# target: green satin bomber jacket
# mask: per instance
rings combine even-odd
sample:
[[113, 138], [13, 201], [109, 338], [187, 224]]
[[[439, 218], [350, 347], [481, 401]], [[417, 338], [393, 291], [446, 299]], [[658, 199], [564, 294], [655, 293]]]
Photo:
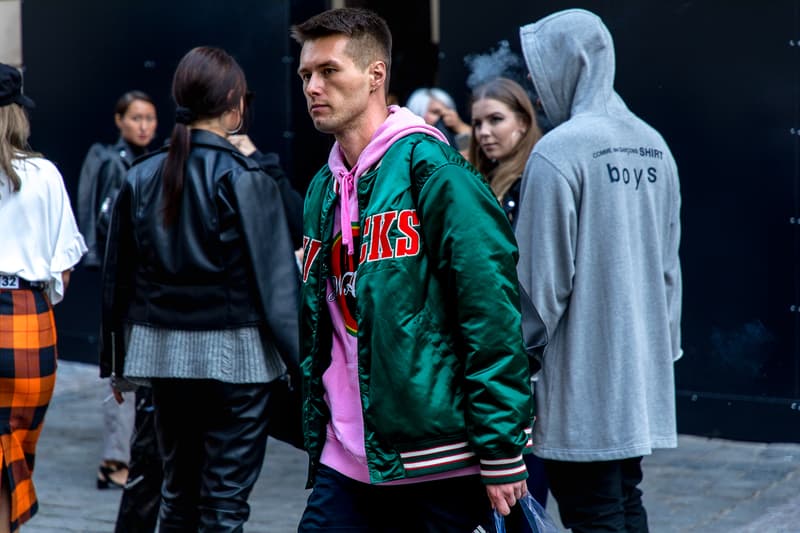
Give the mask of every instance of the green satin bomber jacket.
[[[522, 342], [516, 267], [517, 249], [512, 230], [499, 204], [480, 174], [451, 148], [425, 134], [412, 134], [394, 143], [377, 167], [362, 175], [356, 184], [362, 234], [356, 278], [358, 369], [368, 467], [372, 483], [415, 477], [479, 464], [482, 478], [486, 484], [510, 483], [528, 477], [521, 454], [529, 449], [533, 412], [528, 361]], [[305, 444], [311, 463], [309, 482], [311, 486], [325, 440], [330, 413], [324, 398], [322, 375], [331, 362], [332, 325], [326, 302], [326, 279], [330, 276], [334, 207], [337, 195], [334, 177], [326, 164], [309, 184], [304, 210], [304, 253], [301, 322], [303, 389], [303, 421]]]

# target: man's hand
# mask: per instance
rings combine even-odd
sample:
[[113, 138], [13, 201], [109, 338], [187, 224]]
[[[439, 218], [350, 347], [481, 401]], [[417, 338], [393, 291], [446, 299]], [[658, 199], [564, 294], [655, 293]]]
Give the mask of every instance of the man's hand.
[[527, 485], [525, 480], [513, 483], [492, 485], [486, 485], [487, 494], [492, 505], [492, 508], [497, 510], [501, 515], [506, 516], [510, 513], [511, 507], [513, 507], [520, 498], [527, 494]]

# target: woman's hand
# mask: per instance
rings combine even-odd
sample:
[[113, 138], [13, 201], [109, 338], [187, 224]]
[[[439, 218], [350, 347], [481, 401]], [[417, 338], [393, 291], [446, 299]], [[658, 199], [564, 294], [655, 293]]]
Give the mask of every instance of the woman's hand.
[[236, 135], [230, 135], [226, 139], [244, 155], [248, 157], [254, 153], [257, 149], [247, 134], [240, 134]]
[[123, 392], [132, 392], [136, 390], [138, 386], [134, 383], [124, 378], [114, 375], [110, 377], [113, 396], [119, 405], [124, 402]]
[[457, 134], [471, 133], [471, 127], [462, 120], [455, 109], [446, 108], [442, 112], [441, 117], [446, 126]]

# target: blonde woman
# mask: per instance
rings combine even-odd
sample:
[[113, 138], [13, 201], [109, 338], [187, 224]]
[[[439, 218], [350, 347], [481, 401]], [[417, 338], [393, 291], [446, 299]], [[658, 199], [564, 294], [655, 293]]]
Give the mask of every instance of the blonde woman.
[[38, 438], [54, 386], [57, 361], [55, 326], [51, 307], [62, 299], [69, 279], [70, 271], [86, 251], [86, 245], [78, 230], [61, 175], [51, 162], [30, 151], [28, 144], [30, 128], [25, 108], [33, 108], [33, 102], [21, 92], [21, 74], [14, 68], [0, 63], [0, 251], [0, 390], [0, 533], [15, 531], [38, 511], [38, 505], [31, 477]]
[[469, 159], [486, 178], [508, 217], [510, 222], [514, 225], [518, 208], [521, 179], [527, 160], [536, 142], [541, 138], [542, 134], [536, 122], [533, 106], [525, 90], [518, 83], [503, 77], [491, 80], [480, 85], [473, 90], [471, 111], [472, 115], [472, 135], [469, 148]]

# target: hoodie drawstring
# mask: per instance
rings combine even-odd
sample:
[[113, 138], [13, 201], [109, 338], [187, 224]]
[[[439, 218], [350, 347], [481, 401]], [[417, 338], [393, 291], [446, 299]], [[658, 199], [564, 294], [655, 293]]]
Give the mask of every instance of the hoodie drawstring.
[[340, 196], [341, 200], [340, 209], [340, 218], [342, 234], [342, 243], [346, 246], [348, 255], [353, 255], [354, 251], [350, 205], [351, 199], [355, 193], [354, 186], [354, 174], [339, 170]]

